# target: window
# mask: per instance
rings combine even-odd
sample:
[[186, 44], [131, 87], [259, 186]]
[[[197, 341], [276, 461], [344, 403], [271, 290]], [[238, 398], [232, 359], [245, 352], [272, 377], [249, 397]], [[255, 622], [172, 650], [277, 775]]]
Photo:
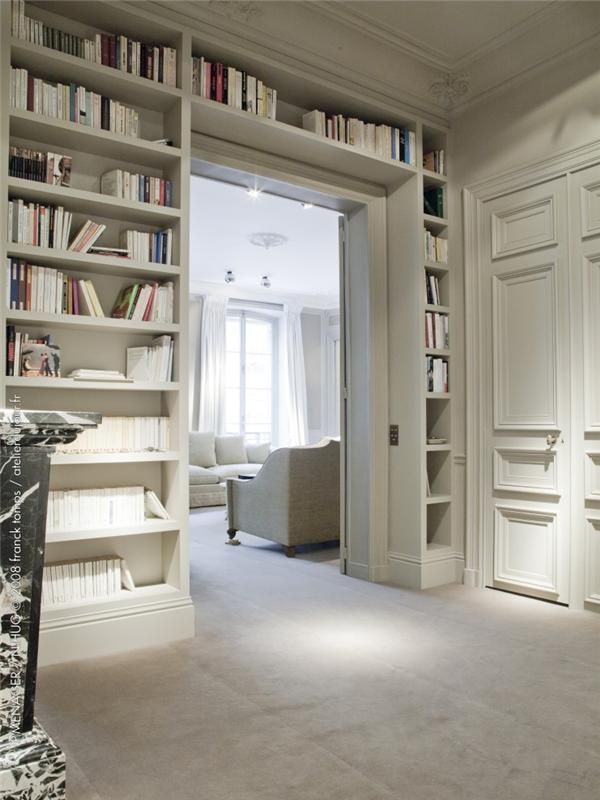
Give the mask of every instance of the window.
[[226, 400], [225, 426], [227, 434], [243, 434], [247, 440], [257, 442], [271, 442], [275, 439], [277, 373], [277, 321], [269, 317], [248, 311], [229, 310], [227, 316], [226, 348], [227, 354]]

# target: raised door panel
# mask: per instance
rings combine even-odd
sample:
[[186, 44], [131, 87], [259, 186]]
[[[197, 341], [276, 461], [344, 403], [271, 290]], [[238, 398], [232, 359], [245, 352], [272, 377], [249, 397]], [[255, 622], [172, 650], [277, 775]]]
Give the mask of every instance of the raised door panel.
[[600, 235], [600, 182], [593, 182], [581, 187], [580, 191], [581, 215], [581, 233], [583, 239], [592, 236]]
[[552, 262], [529, 268], [505, 272], [492, 277], [493, 318], [492, 323], [493, 351], [493, 388], [494, 424], [497, 429], [557, 429], [558, 403], [557, 326], [556, 263]]
[[558, 456], [557, 451], [522, 448], [514, 448], [496, 447], [494, 453], [494, 490], [499, 491], [506, 491], [533, 494], [544, 494], [556, 496], [559, 494], [558, 479]]
[[594, 451], [588, 451], [585, 455], [585, 499], [589, 501], [600, 502], [600, 452]]
[[494, 532], [494, 581], [515, 585], [533, 593], [558, 595], [557, 534], [557, 518], [555, 512], [526, 508], [496, 506]]
[[588, 517], [586, 523], [585, 572], [585, 601], [593, 603], [600, 604], [600, 518]]
[[492, 259], [517, 255], [535, 249], [555, 245], [557, 241], [557, 227], [555, 206], [553, 196], [548, 196], [520, 205], [502, 210], [492, 214], [491, 224], [492, 246]]
[[600, 431], [600, 278], [600, 253], [594, 255], [583, 258], [583, 296], [584, 306], [583, 313], [584, 335], [584, 364], [585, 427], [589, 431]]

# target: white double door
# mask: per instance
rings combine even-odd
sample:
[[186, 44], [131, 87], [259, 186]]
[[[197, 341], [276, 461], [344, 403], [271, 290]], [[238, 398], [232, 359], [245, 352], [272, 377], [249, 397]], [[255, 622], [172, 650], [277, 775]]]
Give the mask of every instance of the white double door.
[[481, 324], [484, 356], [482, 389], [484, 394], [486, 447], [484, 520], [486, 543], [486, 583], [490, 586], [563, 603], [569, 603], [571, 402], [570, 359], [568, 213], [566, 177], [483, 202], [480, 233]]

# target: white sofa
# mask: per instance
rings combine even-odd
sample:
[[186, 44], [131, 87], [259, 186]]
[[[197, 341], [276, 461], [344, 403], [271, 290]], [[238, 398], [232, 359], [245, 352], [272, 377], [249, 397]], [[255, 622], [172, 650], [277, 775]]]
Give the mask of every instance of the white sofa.
[[189, 432], [189, 484], [191, 508], [206, 506], [226, 505], [226, 478], [242, 475], [257, 475], [270, 451], [270, 443], [258, 444], [246, 444], [242, 436], [217, 436], [209, 432]]

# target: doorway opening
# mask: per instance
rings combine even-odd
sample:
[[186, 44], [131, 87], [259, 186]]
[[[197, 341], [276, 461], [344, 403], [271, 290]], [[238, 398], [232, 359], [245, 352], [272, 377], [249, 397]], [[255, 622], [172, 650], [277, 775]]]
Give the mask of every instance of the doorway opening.
[[346, 215], [331, 207], [336, 202], [291, 185], [261, 179], [233, 169], [222, 169], [217, 177], [209, 166], [199, 161], [192, 172], [190, 198], [190, 518], [192, 575], [197, 558], [221, 561], [225, 543], [240, 544], [251, 557], [248, 562], [261, 571], [271, 559], [289, 556], [346, 570], [347, 443], [345, 434], [348, 380], [344, 308], [346, 288], [341, 253]]

